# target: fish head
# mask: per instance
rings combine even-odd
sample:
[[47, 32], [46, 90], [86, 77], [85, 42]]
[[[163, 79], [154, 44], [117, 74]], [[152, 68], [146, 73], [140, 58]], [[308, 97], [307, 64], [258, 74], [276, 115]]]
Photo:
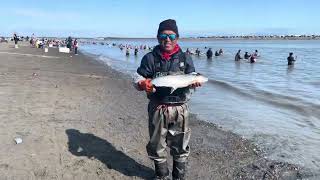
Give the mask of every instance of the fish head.
[[200, 74], [197, 74], [195, 78], [195, 81], [200, 83], [204, 83], [208, 81], [208, 78]]

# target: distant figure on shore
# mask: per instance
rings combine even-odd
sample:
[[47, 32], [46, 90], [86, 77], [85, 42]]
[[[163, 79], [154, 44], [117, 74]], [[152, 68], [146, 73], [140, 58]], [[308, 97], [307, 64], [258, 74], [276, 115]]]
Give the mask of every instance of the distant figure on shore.
[[16, 33], [14, 33], [13, 38], [15, 44], [15, 48], [19, 47], [18, 46], [18, 41], [19, 41], [18, 37]]
[[137, 56], [138, 52], [139, 51], [137, 46], [136, 46], [134, 51], [134, 55]]
[[220, 56], [219, 52], [217, 51], [215, 51], [215, 56], [217, 56], [215, 57]]
[[71, 48], [72, 44], [72, 38], [69, 36], [66, 41], [67, 41], [67, 47], [68, 49], [69, 47], [70, 51], [72, 51], [72, 48]]
[[126, 48], [126, 56], [129, 56], [130, 55], [129, 48]]
[[200, 56], [200, 51], [198, 47], [195, 52], [197, 56]]
[[75, 53], [75, 55], [78, 55], [77, 51], [78, 47], [78, 43], [77, 39], [75, 39], [73, 45]]
[[244, 59], [249, 59], [251, 55], [247, 52], [245, 52]]
[[235, 56], [235, 61], [240, 61], [242, 58], [240, 54], [241, 50], [238, 50], [237, 54]]
[[224, 53], [222, 49], [219, 50], [219, 55], [223, 55], [223, 53]]
[[30, 46], [33, 47], [34, 47], [34, 39], [32, 38], [30, 38]]
[[211, 49], [210, 47], [206, 53], [207, 58], [210, 59], [212, 58], [213, 54], [212, 50]]
[[293, 52], [291, 52], [290, 51], [289, 56], [288, 58], [287, 56], [288, 66], [293, 65], [294, 65], [295, 60], [296, 61], [294, 57], [293, 56]]

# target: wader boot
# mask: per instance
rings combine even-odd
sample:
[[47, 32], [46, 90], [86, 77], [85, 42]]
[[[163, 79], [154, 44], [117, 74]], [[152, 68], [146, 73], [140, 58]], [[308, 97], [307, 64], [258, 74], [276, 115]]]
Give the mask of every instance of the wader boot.
[[169, 180], [169, 171], [167, 161], [166, 161], [162, 163], [155, 162], [155, 176], [156, 174], [155, 180]]
[[172, 179], [173, 180], [186, 180], [186, 162], [181, 162], [173, 161]]

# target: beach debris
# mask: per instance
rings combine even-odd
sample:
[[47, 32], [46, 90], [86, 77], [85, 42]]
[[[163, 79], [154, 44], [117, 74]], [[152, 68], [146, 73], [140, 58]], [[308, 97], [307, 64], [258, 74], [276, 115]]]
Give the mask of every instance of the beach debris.
[[16, 144], [18, 144], [22, 143], [22, 138], [16, 137], [18, 138], [13, 139], [15, 140]]
[[47, 167], [43, 167], [45, 168], [35, 169], [33, 173], [34, 173], [35, 177], [41, 177], [42, 180], [44, 177], [48, 176], [48, 171]]
[[70, 53], [70, 49], [66, 47], [59, 47], [59, 52], [66, 53]]
[[34, 77], [39, 75], [37, 73], [33, 73], [32, 76], [34, 76]]
[[103, 172], [103, 170], [100, 166], [96, 171], [97, 176], [98, 175], [101, 175]]
[[128, 151], [125, 147], [121, 146], [120, 148], [122, 152], [127, 153]]

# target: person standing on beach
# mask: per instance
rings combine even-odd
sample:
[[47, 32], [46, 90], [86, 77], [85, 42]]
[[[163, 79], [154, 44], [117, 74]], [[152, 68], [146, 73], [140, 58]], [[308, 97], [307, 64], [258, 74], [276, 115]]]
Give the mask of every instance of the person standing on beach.
[[293, 65], [294, 65], [295, 60], [296, 61], [294, 57], [293, 58], [293, 53], [291, 52], [290, 51], [289, 56], [288, 58], [287, 56], [288, 66]]
[[32, 47], [35, 47], [35, 43], [36, 39], [34, 33], [33, 33], [31, 37], [30, 43]]
[[67, 41], [67, 47], [68, 49], [69, 47], [70, 51], [72, 51], [72, 48], [71, 48], [72, 44], [72, 38], [69, 36], [66, 41]]
[[78, 47], [78, 43], [77, 39], [75, 39], [73, 44], [75, 53], [75, 55], [78, 55], [77, 51]]
[[[189, 111], [187, 103], [190, 97], [190, 87], [180, 88], [170, 94], [170, 89], [165, 87], [155, 89], [150, 81], [156, 77], [165, 76], [171, 74], [188, 74], [196, 71], [195, 70], [191, 56], [183, 52], [177, 42], [179, 38], [178, 28], [175, 20], [169, 19], [160, 23], [158, 30], [157, 37], [159, 44], [152, 50], [154, 51], [148, 53], [142, 58], [140, 66], [137, 70], [137, 76], [135, 79], [134, 84], [137, 89], [141, 91], [146, 91], [148, 99], [150, 100], [148, 105], [149, 125], [149, 133], [150, 139], [147, 145], [147, 152], [151, 160], [153, 160], [155, 165], [155, 179], [169, 179], [169, 172], [167, 160], [167, 154], [166, 150], [167, 146], [171, 149], [170, 153], [173, 157], [173, 165], [172, 176], [174, 180], [185, 180], [187, 158], [188, 158], [190, 152], [189, 145], [190, 134], [191, 132], [188, 123], [189, 115]], [[200, 82], [192, 85], [193, 88], [201, 86]]]
[[16, 33], [14, 33], [13, 38], [15, 44], [15, 48], [17, 48], [18, 42], [19, 41], [18, 37]]

